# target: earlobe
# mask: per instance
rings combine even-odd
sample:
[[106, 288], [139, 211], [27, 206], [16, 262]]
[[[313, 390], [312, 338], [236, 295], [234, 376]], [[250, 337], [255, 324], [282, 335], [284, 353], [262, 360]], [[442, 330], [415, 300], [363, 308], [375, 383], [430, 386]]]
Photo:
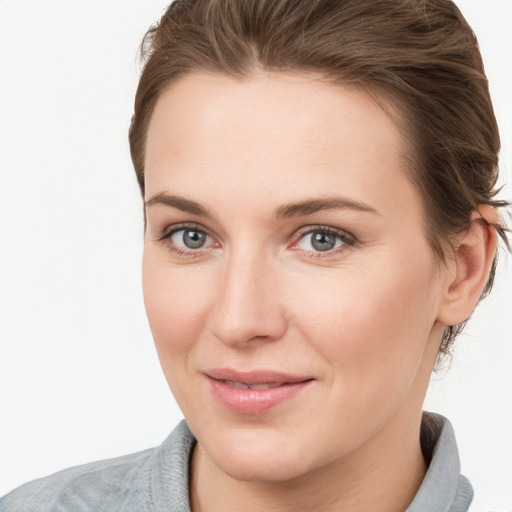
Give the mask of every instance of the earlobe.
[[437, 320], [446, 326], [456, 325], [468, 319], [478, 302], [488, 278], [496, 250], [497, 240], [496, 230], [491, 226], [498, 222], [497, 214], [494, 208], [483, 204], [478, 210], [473, 213], [470, 224], [467, 229], [454, 240], [454, 253], [448, 257], [447, 265], [448, 269], [444, 288], [442, 301]]

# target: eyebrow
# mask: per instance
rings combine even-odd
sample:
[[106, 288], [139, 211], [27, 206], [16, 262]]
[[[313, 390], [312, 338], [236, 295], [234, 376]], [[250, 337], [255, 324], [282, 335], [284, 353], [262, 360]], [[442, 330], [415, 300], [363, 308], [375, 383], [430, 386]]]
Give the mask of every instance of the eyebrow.
[[[339, 209], [350, 209], [380, 215], [375, 209], [362, 202], [346, 198], [338, 197], [330, 197], [326, 198], [306, 200], [294, 203], [283, 204], [274, 211], [274, 218], [278, 220], [286, 218], [310, 215], [319, 211]], [[174, 195], [169, 195], [165, 193], [157, 193], [145, 202], [145, 206], [148, 207], [159, 204], [175, 208], [184, 212], [207, 218], [213, 218], [213, 214], [206, 208], [197, 202]]]
[[279, 219], [300, 216], [310, 215], [319, 211], [325, 210], [342, 209], [352, 209], [373, 214], [380, 215], [377, 210], [366, 204], [359, 201], [341, 197], [327, 197], [329, 198], [307, 200], [295, 203], [285, 204], [276, 209], [274, 213], [274, 218]]
[[211, 212], [200, 204], [196, 202], [179, 196], [171, 195], [164, 193], [157, 193], [145, 202], [145, 206], [148, 207], [159, 204], [175, 208], [184, 212], [208, 218], [212, 218], [213, 216]]

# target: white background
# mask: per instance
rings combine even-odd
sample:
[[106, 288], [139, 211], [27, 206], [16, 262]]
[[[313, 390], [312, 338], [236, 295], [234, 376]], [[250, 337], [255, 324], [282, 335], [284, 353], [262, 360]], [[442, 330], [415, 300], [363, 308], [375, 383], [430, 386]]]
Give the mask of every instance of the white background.
[[[181, 417], [160, 370], [145, 316], [141, 294], [142, 206], [129, 155], [127, 134], [138, 73], [136, 51], [146, 28], [161, 15], [167, 0], [81, 1], [0, 0], [0, 496], [21, 483], [73, 465], [124, 454], [159, 444]], [[434, 378], [425, 408], [446, 414], [455, 426], [464, 470], [477, 492], [472, 511], [512, 510], [512, 260], [503, 256], [494, 294], [478, 309], [467, 333], [459, 339], [456, 357], [448, 373]], [[512, 138], [512, 1], [458, 0], [458, 4], [474, 28], [480, 40], [503, 141], [502, 162], [503, 181], [512, 182], [511, 142]], [[512, 187], [508, 184], [500, 196], [512, 200]]]

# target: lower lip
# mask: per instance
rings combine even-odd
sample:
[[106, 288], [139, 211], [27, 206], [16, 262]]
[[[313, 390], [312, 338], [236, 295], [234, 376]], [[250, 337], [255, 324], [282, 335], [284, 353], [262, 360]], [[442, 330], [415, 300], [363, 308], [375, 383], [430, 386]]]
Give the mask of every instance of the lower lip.
[[262, 389], [245, 389], [232, 387], [222, 381], [211, 378], [208, 378], [213, 396], [223, 406], [229, 410], [236, 413], [254, 416], [263, 413], [292, 398], [298, 393], [311, 384], [311, 380], [301, 382], [284, 384], [277, 387]]

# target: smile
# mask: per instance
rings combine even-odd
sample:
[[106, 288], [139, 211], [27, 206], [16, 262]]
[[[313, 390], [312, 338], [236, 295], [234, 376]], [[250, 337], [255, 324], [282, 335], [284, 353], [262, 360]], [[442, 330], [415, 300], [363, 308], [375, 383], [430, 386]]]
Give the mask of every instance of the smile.
[[314, 380], [313, 378], [266, 371], [240, 372], [230, 369], [216, 369], [205, 372], [209, 385], [210, 391], [218, 404], [234, 413], [254, 416], [265, 412], [291, 399], [300, 392], [308, 387]]

